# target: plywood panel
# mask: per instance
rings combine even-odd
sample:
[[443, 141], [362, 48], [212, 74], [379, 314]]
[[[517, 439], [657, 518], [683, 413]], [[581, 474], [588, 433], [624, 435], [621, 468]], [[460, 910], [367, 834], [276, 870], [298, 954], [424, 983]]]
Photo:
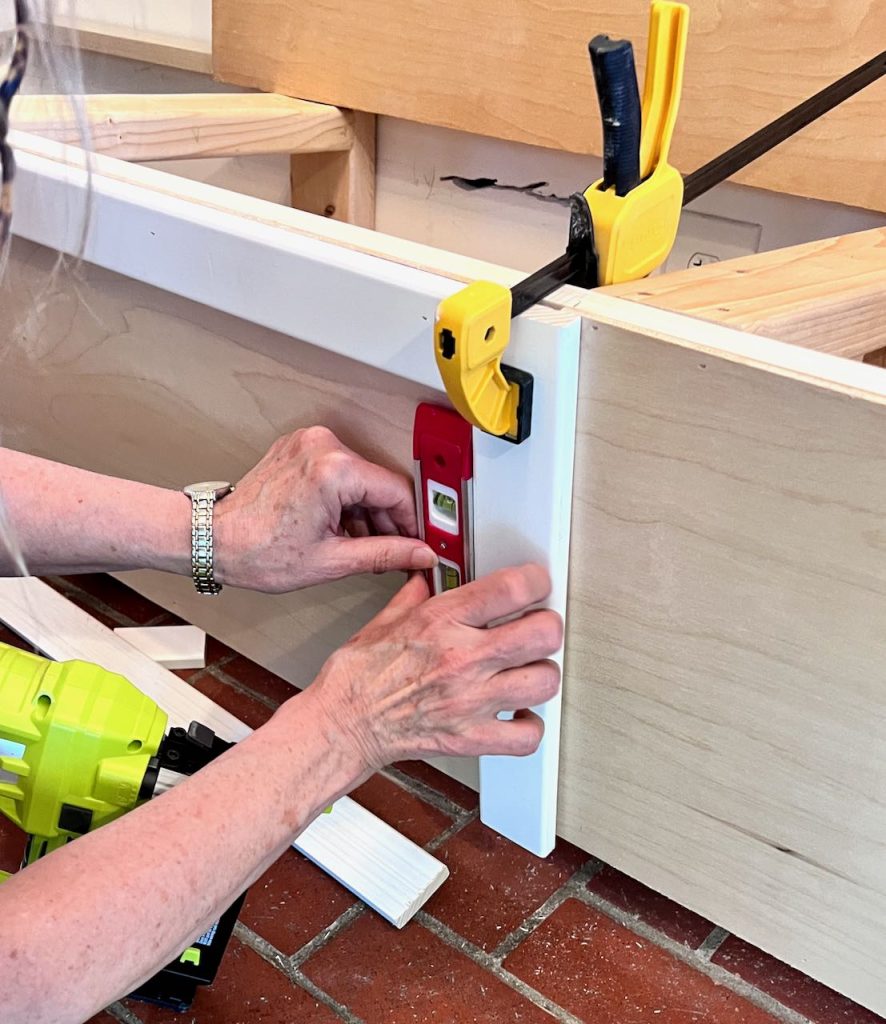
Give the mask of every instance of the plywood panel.
[[[359, 249], [361, 239], [375, 236], [347, 226], [348, 245], [339, 246], [323, 234], [323, 221], [152, 171], [95, 155], [90, 178], [79, 172], [85, 153], [35, 136], [16, 135], [21, 202], [17, 203], [16, 230], [31, 241], [83, 253], [93, 263], [286, 334], [280, 344], [293, 337], [309, 340], [323, 352], [349, 357], [408, 382], [407, 392], [439, 393], [440, 381], [433, 354], [433, 312], [440, 299], [457, 287], [448, 278], [416, 269], [411, 263], [388, 262]], [[545, 309], [528, 313], [513, 325], [511, 352], [535, 376], [535, 413], [530, 455], [502, 440], [488, 438], [474, 449], [475, 498], [483, 481], [494, 499], [475, 503], [473, 537], [482, 547], [485, 572], [534, 559], [549, 567], [552, 583], [548, 606], [564, 615], [568, 566], [568, 530], [564, 528], [565, 498], [570, 492], [580, 330], [577, 315]], [[559, 763], [559, 694], [543, 710], [551, 725], [537, 755], [508, 774], [526, 772], [525, 801], [514, 807], [511, 780], [483, 782], [479, 815], [504, 835], [542, 855], [554, 847], [555, 833], [554, 797]], [[500, 501], [514, 481], [507, 469], [516, 463], [531, 466], [535, 487], [527, 496], [518, 484], [512, 501]], [[90, 229], [84, 241], [69, 208], [82, 200], [87, 184], [90, 192]], [[236, 630], [220, 634], [234, 646], [261, 661], [262, 655], [245, 650]], [[288, 414], [303, 405], [297, 391], [280, 402]], [[359, 419], [359, 404], [344, 404], [340, 410], [352, 425]], [[183, 351], [202, 349], [182, 332], [177, 347]], [[192, 621], [217, 634], [202, 608]], [[413, 259], [422, 249], [402, 243], [393, 250], [406, 250]], [[250, 642], [265, 647], [259, 629], [250, 629]], [[289, 659], [299, 654], [291, 639], [283, 642]], [[210, 344], [202, 350], [204, 359], [220, 357]], [[320, 355], [319, 388], [328, 381]], [[236, 416], [223, 419], [237, 435]], [[510, 543], [482, 543], [486, 535]], [[153, 295], [156, 308], [163, 310], [163, 298]], [[175, 392], [177, 379], [173, 373], [167, 386]]]
[[878, 372], [859, 366], [872, 386], [865, 392], [775, 368], [779, 350], [769, 344], [770, 368], [749, 357], [715, 355], [734, 332], [645, 310], [645, 328], [587, 324], [583, 341], [576, 458], [559, 827], [565, 837], [878, 1011], [886, 1013], [886, 765], [881, 754], [886, 743], [886, 636], [886, 406]]
[[[213, 63], [217, 78], [318, 101], [580, 153], [600, 153], [599, 116], [585, 45], [598, 31], [633, 39], [642, 69], [648, 13], [648, 0], [545, 3], [540, 0], [434, 3], [429, 0], [372, 0], [359, 4], [311, 4], [301, 0], [213, 0]], [[886, 47], [886, 6], [876, 0], [845, 0], [799, 5], [788, 0], [727, 3], [722, 0], [694, 0], [684, 96], [672, 157], [683, 172], [692, 170]], [[738, 176], [743, 183], [884, 210], [886, 139], [879, 129], [886, 88], [881, 81]]]
[[[0, 372], [0, 442], [98, 471], [176, 487], [198, 478], [238, 479], [281, 433], [321, 421], [373, 460], [411, 473], [411, 426], [416, 402], [436, 393], [346, 359], [93, 267], [52, 275], [54, 255], [18, 238], [3, 293], [5, 324], [18, 324], [12, 338], [6, 335]], [[217, 602], [197, 601], [187, 580], [177, 580], [184, 612], [194, 610], [197, 624], [243, 635], [258, 629], [264, 658], [274, 665], [285, 660], [288, 679], [306, 685], [331, 651], [346, 640], [393, 593], [398, 577], [366, 577], [280, 598], [226, 591]]]
[[[416, 403], [441, 395], [351, 360], [259, 328], [124, 278], [85, 265], [80, 275], [52, 274], [54, 258], [47, 250], [18, 240], [10, 267], [6, 310], [25, 321], [9, 350], [0, 384], [0, 441], [30, 452], [99, 471], [175, 487], [196, 478], [239, 479], [279, 434], [318, 422], [330, 427], [344, 442], [375, 461], [411, 474], [411, 429]], [[548, 310], [545, 320], [529, 324], [537, 364], [524, 363], [541, 384], [532, 444], [516, 447], [489, 437], [475, 448], [477, 510], [474, 526], [482, 572], [534, 558], [566, 566], [569, 530], [563, 524], [571, 481], [578, 337], [576, 318]], [[195, 594], [189, 580], [139, 573], [120, 575], [144, 593], [302, 687], [311, 682], [328, 656], [379, 610], [403, 579], [398, 574], [344, 581], [281, 598], [228, 590], [211, 603]], [[488, 758], [483, 766], [482, 820], [543, 856], [555, 843], [559, 729], [559, 699], [542, 711], [550, 729], [540, 750], [532, 758]], [[526, 539], [509, 522], [509, 512], [523, 520], [528, 499], [513, 475], [514, 465], [532, 468], [533, 479], [556, 481], [537, 490], [533, 532]], [[477, 784], [476, 763], [453, 760], [434, 762], [463, 780]], [[558, 601], [565, 605], [565, 574], [551, 569]], [[544, 402], [545, 375], [560, 371]], [[520, 801], [513, 805], [514, 780], [519, 776]], [[561, 432], [561, 442], [545, 445], [544, 440]]]

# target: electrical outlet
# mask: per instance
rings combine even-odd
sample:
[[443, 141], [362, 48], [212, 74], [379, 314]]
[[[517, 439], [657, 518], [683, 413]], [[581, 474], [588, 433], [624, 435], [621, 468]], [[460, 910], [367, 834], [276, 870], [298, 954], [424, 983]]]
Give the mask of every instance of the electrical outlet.
[[676, 241], [663, 268], [664, 272], [680, 270], [760, 252], [762, 225], [689, 211], [683, 211]]

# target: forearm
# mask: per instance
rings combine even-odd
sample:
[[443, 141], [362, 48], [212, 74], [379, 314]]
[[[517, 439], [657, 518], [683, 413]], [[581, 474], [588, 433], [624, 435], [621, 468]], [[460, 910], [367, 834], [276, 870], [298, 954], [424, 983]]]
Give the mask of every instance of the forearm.
[[0, 888], [0, 913], [5, 939], [0, 950], [0, 1018], [7, 1024], [80, 1022], [136, 987], [177, 955], [248, 887], [322, 809], [361, 780], [363, 768], [320, 711], [317, 700], [309, 691], [287, 702], [268, 724], [184, 784], [125, 817], [78, 840], [20, 873]]
[[[28, 572], [36, 576], [57, 573], [155, 568], [178, 573], [190, 572], [190, 502], [186, 495], [173, 490], [105, 476], [0, 448], [0, 497], [13, 538], [20, 549]], [[18, 572], [14, 557], [0, 533], [0, 576]]]

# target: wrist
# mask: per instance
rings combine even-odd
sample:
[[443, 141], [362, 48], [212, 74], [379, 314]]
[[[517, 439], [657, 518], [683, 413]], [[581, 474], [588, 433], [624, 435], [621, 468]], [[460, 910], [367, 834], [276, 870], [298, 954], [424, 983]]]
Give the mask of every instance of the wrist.
[[318, 812], [340, 796], [351, 791], [372, 775], [375, 769], [362, 755], [349, 730], [343, 727], [340, 718], [332, 712], [320, 685], [315, 683], [283, 704], [263, 729], [271, 727], [281, 730], [297, 744], [303, 744], [305, 733], [310, 734], [308, 742], [317, 746], [316, 759], [317, 770], [323, 778], [322, 793], [319, 797]]
[[215, 504], [213, 529], [214, 541], [214, 575], [218, 583], [227, 586], [247, 586], [248, 584], [242, 577], [243, 559], [240, 553], [246, 550], [246, 544], [239, 525], [242, 518], [235, 515], [234, 494], [229, 494]]
[[189, 497], [178, 491], [161, 488], [152, 488], [153, 493], [146, 505], [151, 511], [140, 537], [140, 550], [134, 553], [139, 566], [183, 575], [191, 575], [191, 503]]

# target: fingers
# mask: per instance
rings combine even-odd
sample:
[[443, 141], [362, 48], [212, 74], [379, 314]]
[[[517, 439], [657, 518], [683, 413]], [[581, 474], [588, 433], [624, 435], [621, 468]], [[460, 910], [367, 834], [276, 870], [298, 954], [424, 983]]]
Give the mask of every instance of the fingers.
[[400, 531], [386, 510], [368, 510], [362, 507], [342, 509], [342, 527], [351, 537], [364, 537], [372, 535], [393, 536], [400, 536]]
[[435, 598], [441, 609], [445, 609], [452, 618], [466, 625], [482, 627], [495, 621], [527, 610], [533, 605], [547, 598], [551, 588], [550, 576], [542, 566], [529, 564], [522, 567], [503, 569]]
[[352, 538], [360, 538], [370, 536], [372, 532], [370, 528], [370, 524], [365, 510], [359, 508], [355, 509], [346, 509], [342, 511], [342, 526], [345, 532]]
[[[326, 427], [313, 426], [296, 431], [278, 440], [269, 453], [274, 459], [286, 461], [296, 458], [301, 454], [308, 457], [332, 493], [336, 494], [341, 507], [361, 506], [373, 513], [376, 529], [382, 533], [415, 537], [418, 531], [412, 482], [407, 477], [367, 461], [341, 442], [335, 434]], [[377, 512], [387, 513], [377, 519]]]
[[331, 538], [323, 543], [318, 554], [318, 561], [322, 566], [324, 579], [337, 579], [360, 573], [372, 573], [379, 574], [391, 571], [413, 571], [433, 568], [437, 562], [436, 556], [430, 548], [420, 540], [404, 537], [367, 537]]
[[[349, 457], [336, 483], [340, 502], [344, 506], [361, 506], [371, 511], [378, 528], [384, 532], [400, 533], [413, 538], [418, 532], [413, 485], [408, 478], [354, 455]], [[383, 530], [382, 522], [389, 522], [391, 529]], [[378, 520], [379, 513], [388, 513]]]
[[560, 688], [560, 670], [557, 664], [547, 659], [499, 673], [487, 681], [479, 695], [488, 709], [495, 714], [501, 711], [515, 712], [525, 708], [538, 707], [556, 696]]
[[385, 608], [374, 617], [371, 624], [382, 625], [400, 619], [404, 613], [423, 604], [428, 600], [430, 592], [424, 575], [420, 573], [413, 574], [388, 603]]
[[544, 735], [544, 724], [541, 718], [533, 712], [527, 710], [517, 711], [512, 721], [494, 721], [483, 725], [472, 731], [470, 740], [476, 754], [485, 754], [519, 756], [528, 756], [536, 751]]
[[486, 631], [482, 640], [486, 646], [485, 659], [487, 663], [499, 669], [517, 668], [552, 656], [561, 648], [563, 639], [563, 625], [561, 617], [555, 612], [548, 610], [530, 611], [518, 619], [498, 625]]
[[389, 513], [383, 509], [373, 509], [368, 513], [372, 522], [376, 533], [381, 535], [396, 536], [400, 533], [398, 526], [394, 523], [393, 519]]

